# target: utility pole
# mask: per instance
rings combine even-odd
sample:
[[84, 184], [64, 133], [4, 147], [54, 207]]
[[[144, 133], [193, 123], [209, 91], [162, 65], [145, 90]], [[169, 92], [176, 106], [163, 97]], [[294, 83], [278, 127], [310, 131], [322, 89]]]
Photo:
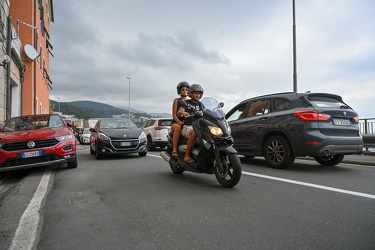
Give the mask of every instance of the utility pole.
[[293, 90], [296, 94], [297, 90], [297, 70], [296, 47], [296, 33], [295, 16], [295, 0], [293, 0]]

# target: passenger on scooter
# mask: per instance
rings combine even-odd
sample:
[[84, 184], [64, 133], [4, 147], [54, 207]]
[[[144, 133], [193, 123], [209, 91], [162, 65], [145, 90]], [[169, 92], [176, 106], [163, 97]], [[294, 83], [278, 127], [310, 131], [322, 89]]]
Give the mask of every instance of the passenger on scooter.
[[198, 84], [194, 84], [190, 86], [189, 92], [190, 100], [182, 101], [180, 103], [180, 107], [177, 115], [184, 117], [184, 126], [182, 129], [181, 134], [187, 138], [189, 138], [187, 143], [186, 152], [184, 159], [185, 162], [190, 163], [195, 163], [195, 160], [191, 158], [190, 154], [194, 146], [197, 136], [195, 131], [193, 130], [192, 123], [200, 117], [190, 116], [191, 114], [198, 111], [202, 111], [202, 105], [200, 101], [203, 95], [204, 91], [202, 87]]
[[180, 96], [179, 98], [175, 98], [173, 102], [172, 109], [173, 120], [171, 126], [171, 128], [173, 132], [173, 147], [172, 154], [173, 158], [178, 156], [178, 152], [177, 147], [181, 132], [181, 129], [184, 123], [184, 116], [178, 116], [177, 113], [180, 107], [179, 105], [179, 101], [181, 101], [188, 100], [189, 88], [189, 83], [185, 81], [181, 81], [177, 86], [177, 92]]

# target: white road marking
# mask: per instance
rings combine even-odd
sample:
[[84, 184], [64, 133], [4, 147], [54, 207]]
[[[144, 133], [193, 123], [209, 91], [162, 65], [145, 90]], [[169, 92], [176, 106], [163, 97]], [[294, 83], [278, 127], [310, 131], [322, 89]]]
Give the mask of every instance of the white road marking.
[[147, 156], [148, 156], [159, 158], [163, 158], [161, 156], [157, 155], [153, 155], [148, 153]]
[[30, 202], [28, 206], [24, 212], [21, 218], [17, 229], [11, 245], [9, 250], [31, 250], [33, 249], [38, 232], [38, 227], [40, 220], [40, 214], [39, 212], [47, 192], [49, 181], [51, 174], [51, 170], [52, 166], [49, 166], [45, 171], [37, 189]]
[[327, 190], [335, 192], [348, 194], [358, 196], [374, 199], [375, 199], [375, 195], [363, 193], [347, 190], [329, 187], [327, 186], [320, 185], [309, 183], [297, 181], [276, 177], [247, 172], [242, 171], [243, 174], [257, 177], [269, 179], [284, 182], [300, 185], [305, 186], [321, 189]]
[[[303, 182], [287, 179], [276, 177], [248, 172], [243, 171], [242, 174], [252, 176], [279, 181], [284, 182], [290, 183], [298, 185], [306, 186], [335, 192], [348, 194], [373, 199], [375, 199], [375, 195], [364, 193], [347, 190], [335, 188], [330, 187], [321, 185]], [[151, 155], [152, 154], [147, 154], [147, 156], [162, 158], [161, 156]]]

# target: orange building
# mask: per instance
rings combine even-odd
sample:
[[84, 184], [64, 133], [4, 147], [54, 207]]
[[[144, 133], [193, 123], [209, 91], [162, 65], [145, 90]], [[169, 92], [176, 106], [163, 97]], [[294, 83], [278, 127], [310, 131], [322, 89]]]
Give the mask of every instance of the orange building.
[[53, 0], [11, 0], [10, 5], [9, 14], [12, 18], [12, 24], [15, 28], [14, 36], [19, 36], [21, 43], [21, 55], [24, 66], [24, 75], [21, 98], [21, 115], [49, 113], [49, 92], [52, 88], [52, 82], [49, 75], [50, 69], [50, 56], [54, 55], [50, 52], [53, 48], [50, 42], [50, 22], [54, 22], [53, 7]]

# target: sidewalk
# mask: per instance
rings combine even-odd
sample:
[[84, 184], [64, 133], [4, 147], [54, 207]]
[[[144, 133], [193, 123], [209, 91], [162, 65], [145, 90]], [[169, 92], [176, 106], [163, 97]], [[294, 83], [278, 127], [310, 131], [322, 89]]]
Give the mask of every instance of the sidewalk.
[[[342, 163], [356, 164], [360, 165], [375, 166], [375, 152], [371, 152], [365, 151], [363, 154], [359, 155], [345, 155], [344, 159], [343, 159]], [[302, 157], [303, 159], [310, 160], [315, 160], [311, 157]]]

